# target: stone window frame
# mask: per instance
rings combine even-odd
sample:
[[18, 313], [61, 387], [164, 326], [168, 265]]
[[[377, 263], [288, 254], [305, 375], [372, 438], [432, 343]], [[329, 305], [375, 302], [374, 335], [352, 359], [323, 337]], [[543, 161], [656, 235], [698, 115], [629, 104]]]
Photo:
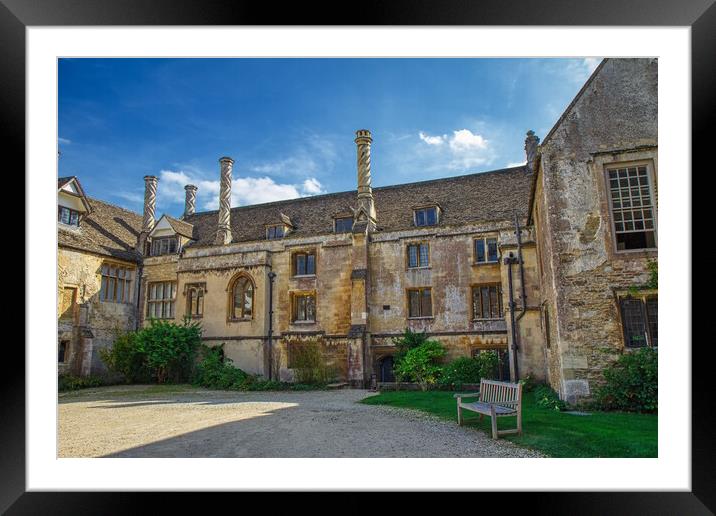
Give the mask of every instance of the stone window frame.
[[[615, 291], [615, 297], [619, 323], [621, 327], [622, 341], [622, 347], [625, 352], [632, 352], [646, 347], [654, 349], [658, 349], [658, 313], [656, 322], [657, 326], [657, 345], [654, 346], [652, 340], [652, 330], [651, 325], [653, 321], [650, 321], [646, 301], [656, 299], [658, 304], [658, 290], [654, 289], [643, 289], [636, 293], [620, 290]], [[646, 343], [644, 346], [635, 346], [627, 345], [627, 330], [624, 318], [622, 303], [625, 299], [639, 300], [641, 303], [642, 315], [644, 319]]]
[[[591, 169], [596, 182], [599, 195], [600, 209], [602, 220], [608, 222], [604, 226], [605, 235], [604, 239], [608, 260], [630, 260], [636, 258], [642, 258], [655, 259], [658, 255], [658, 154], [656, 146], [644, 146], [643, 148], [608, 151], [592, 153], [592, 159], [588, 165]], [[650, 187], [654, 205], [654, 212], [656, 248], [624, 250], [617, 250], [609, 187], [608, 169], [621, 168], [645, 163], [649, 165]]]
[[[192, 283], [185, 283], [184, 286], [183, 293], [185, 297], [185, 315], [193, 319], [198, 319], [203, 318], [204, 307], [207, 290], [205, 282], [196, 282]], [[197, 310], [198, 312], [199, 304], [198, 299], [201, 299], [201, 308], [200, 313], [194, 314], [191, 309], [192, 297], [192, 291], [202, 295], [197, 295]]]
[[[253, 320], [256, 312], [256, 296], [257, 292], [256, 283], [252, 276], [247, 271], [240, 271], [231, 278], [227, 286], [227, 322], [244, 322]], [[234, 317], [235, 292], [234, 291], [238, 282], [243, 278], [247, 279], [251, 287], [251, 312], [250, 316], [243, 315], [244, 310], [242, 307], [242, 317]]]
[[[136, 277], [136, 267], [120, 262], [109, 260], [104, 260], [100, 266], [99, 270], [100, 282], [100, 289], [97, 295], [100, 301], [104, 303], [131, 304], [134, 302], [134, 284]], [[112, 298], [108, 298], [104, 285], [109, 283], [110, 279], [114, 279], [114, 294]], [[124, 285], [128, 283], [128, 286], [123, 287], [122, 301], [118, 301], [117, 290], [116, 286], [121, 279]], [[112, 276], [104, 273], [105, 266], [109, 268], [109, 272], [113, 268], [117, 269], [116, 275]], [[120, 279], [119, 274], [120, 269], [124, 271], [124, 276]]]
[[[408, 320], [417, 320], [434, 319], [435, 313], [433, 290], [431, 286], [422, 286], [418, 287], [412, 287], [406, 288], [406, 314]], [[420, 316], [410, 316], [410, 293], [417, 290], [419, 293], [420, 299], [422, 299], [422, 292], [429, 289], [430, 293], [430, 315], [422, 315], [422, 300], [419, 304], [420, 310]]]
[[[317, 276], [318, 266], [318, 249], [315, 247], [304, 247], [300, 248], [294, 249], [290, 251], [290, 278], [314, 278]], [[312, 255], [314, 258], [314, 272], [310, 274], [296, 274], [297, 268], [296, 259], [298, 255]]]
[[[636, 160], [638, 161], [620, 162], [615, 162], [604, 164], [604, 171], [605, 187], [609, 209], [610, 221], [610, 228], [612, 236], [612, 243], [615, 253], [623, 253], [636, 252], [653, 251], [658, 249], [658, 212], [655, 191], [655, 176], [653, 163], [649, 160]], [[649, 247], [634, 249], [630, 249], [618, 250], [616, 241], [617, 233], [615, 226], [616, 222], [614, 215], [614, 211], [613, 201], [611, 197], [611, 189], [609, 172], [619, 169], [640, 167], [641, 166], [646, 166], [646, 176], [648, 180], [649, 195], [652, 203], [651, 206], [653, 223], [654, 243], [654, 247]]]
[[[290, 323], [293, 325], [312, 325], [318, 323], [318, 299], [317, 292], [314, 288], [310, 290], [294, 290], [289, 292], [290, 304]], [[302, 297], [313, 297], [314, 312], [314, 316], [313, 320], [301, 320], [297, 319], [297, 300]]]
[[[406, 270], [431, 269], [431, 255], [430, 242], [423, 240], [417, 240], [413, 241], [406, 242], [405, 247], [405, 264]], [[418, 261], [419, 265], [415, 266], [410, 266], [410, 247], [415, 247], [416, 245], [418, 248]], [[424, 245], [427, 246], [427, 265], [420, 265], [420, 247]]]
[[[177, 281], [175, 280], [159, 280], [155, 281], [147, 282], [147, 303], [147, 318], [163, 320], [172, 320], [176, 318], [176, 296], [178, 288]], [[164, 306], [167, 305], [170, 307], [170, 313], [173, 315], [158, 317], [151, 316], [152, 311], [152, 307], [158, 305], [162, 307], [162, 314], [164, 311]], [[163, 293], [161, 298], [152, 299], [152, 287], [161, 284]], [[172, 285], [172, 297], [165, 297], [166, 285]]]
[[[434, 227], [440, 225], [441, 211], [440, 206], [435, 203], [430, 204], [422, 205], [413, 207], [413, 223], [415, 227], [423, 228], [424, 227]], [[429, 210], [434, 208], [435, 212], [435, 224], [428, 224], [418, 225], [418, 217], [417, 215], [419, 211]], [[426, 214], [426, 222], [427, 220], [427, 212]]]
[[[333, 217], [333, 227], [334, 233], [340, 234], [352, 232], [352, 227], [355, 222], [354, 216], [350, 215], [338, 215]], [[351, 228], [346, 230], [338, 231], [338, 220], [347, 220], [350, 219], [351, 223]]]
[[[479, 236], [473, 238], [472, 244], [473, 264], [476, 265], [494, 265], [500, 263], [499, 242], [499, 235], [495, 234], [488, 234]], [[485, 257], [485, 261], [477, 261], [477, 241], [484, 241]], [[497, 254], [497, 260], [489, 260], [489, 249], [488, 240], [495, 240], [495, 247]]]
[[[471, 310], [470, 314], [472, 322], [479, 321], [484, 321], [505, 320], [502, 286], [501, 282], [496, 281], [494, 282], [484, 282], [472, 284], [470, 286], [470, 302]], [[475, 299], [474, 290], [477, 288], [481, 288], [498, 287], [497, 297], [498, 309], [498, 313], [502, 313], [502, 317], [475, 318]], [[490, 305], [490, 314], [492, 311]], [[488, 291], [488, 298], [489, 296], [489, 289]], [[482, 299], [481, 295], [479, 299]]]

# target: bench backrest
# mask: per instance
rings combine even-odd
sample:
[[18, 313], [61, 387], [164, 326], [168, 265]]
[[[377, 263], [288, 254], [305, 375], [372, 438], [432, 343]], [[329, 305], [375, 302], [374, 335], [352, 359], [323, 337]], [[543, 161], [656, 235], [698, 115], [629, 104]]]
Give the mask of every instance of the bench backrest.
[[518, 383], [512, 383], [481, 379], [480, 386], [480, 401], [493, 404], [500, 405], [512, 406], [520, 404], [521, 400], [521, 395], [522, 385]]

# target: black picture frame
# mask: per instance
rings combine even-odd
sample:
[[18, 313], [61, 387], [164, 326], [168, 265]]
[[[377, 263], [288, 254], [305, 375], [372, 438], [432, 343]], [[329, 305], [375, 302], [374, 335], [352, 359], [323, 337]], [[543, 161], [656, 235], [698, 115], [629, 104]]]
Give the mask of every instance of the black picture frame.
[[[135, 25], [470, 25], [691, 26], [692, 74], [692, 154], [695, 171], [710, 152], [716, 85], [716, 7], [713, 0], [602, 0], [598, 2], [579, 2], [560, 0], [550, 2], [490, 0], [475, 1], [447, 0], [429, 2], [424, 0], [360, 1], [360, 8], [345, 9], [345, 3], [295, 2], [276, 8], [275, 4], [243, 1], [161, 0], [116, 0], [103, 2], [96, 0], [0, 0], [0, 119], [8, 130], [5, 139], [5, 163], [14, 163], [13, 177], [17, 178], [16, 170], [25, 170], [25, 29], [30, 26]], [[692, 407], [701, 407], [692, 411], [692, 492], [593, 493], [480, 493], [480, 501], [509, 498], [512, 505], [517, 497], [530, 504], [530, 513], [613, 514], [712, 514], [716, 505], [715, 458], [713, 432], [708, 424], [709, 410], [714, 404], [708, 384], [710, 361], [706, 359], [708, 344], [692, 347]], [[2, 380], [3, 402], [0, 406], [0, 474], [0, 509], [10, 514], [81, 514], [131, 512], [148, 512], [153, 505], [166, 506], [166, 497], [160, 494], [88, 493], [53, 493], [25, 492], [25, 355], [14, 339], [6, 339]], [[692, 302], [692, 320], [698, 320], [708, 305]], [[346, 495], [340, 505], [349, 506], [352, 495]], [[703, 167], [702, 173], [711, 174], [711, 167]], [[245, 498], [243, 508], [251, 507]], [[26, 346], [39, 345], [26, 341]]]

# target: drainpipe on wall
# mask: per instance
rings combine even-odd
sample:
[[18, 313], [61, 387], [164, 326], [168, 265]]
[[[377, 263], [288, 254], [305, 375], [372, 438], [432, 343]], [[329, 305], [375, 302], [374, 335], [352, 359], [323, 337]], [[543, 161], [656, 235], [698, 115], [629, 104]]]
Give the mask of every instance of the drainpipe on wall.
[[276, 273], [272, 271], [268, 272], [269, 284], [269, 315], [268, 338], [268, 376], [269, 382], [272, 378], [272, 345], [273, 323], [273, 283], [276, 276]]
[[517, 246], [518, 254], [517, 259], [519, 264], [520, 270], [521, 299], [522, 309], [520, 314], [518, 315], [517, 320], [518, 321], [526, 314], [526, 294], [524, 270], [524, 265], [522, 257], [522, 253], [521, 230], [517, 214], [515, 214], [515, 228], [517, 240]]
[[511, 318], [512, 353], [513, 361], [513, 369], [516, 383], [519, 380], [517, 353], [517, 336], [516, 329], [515, 306], [513, 292], [512, 265], [515, 263], [516, 259], [511, 251], [508, 256], [504, 260], [504, 264], [508, 266], [508, 278], [509, 300], [509, 307]]

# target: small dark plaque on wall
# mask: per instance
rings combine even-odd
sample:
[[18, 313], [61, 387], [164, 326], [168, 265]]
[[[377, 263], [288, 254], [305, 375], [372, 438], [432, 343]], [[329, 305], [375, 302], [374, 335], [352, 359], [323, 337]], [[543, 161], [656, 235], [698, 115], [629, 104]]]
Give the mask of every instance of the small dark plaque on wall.
[[383, 305], [383, 310], [390, 310], [390, 305]]

